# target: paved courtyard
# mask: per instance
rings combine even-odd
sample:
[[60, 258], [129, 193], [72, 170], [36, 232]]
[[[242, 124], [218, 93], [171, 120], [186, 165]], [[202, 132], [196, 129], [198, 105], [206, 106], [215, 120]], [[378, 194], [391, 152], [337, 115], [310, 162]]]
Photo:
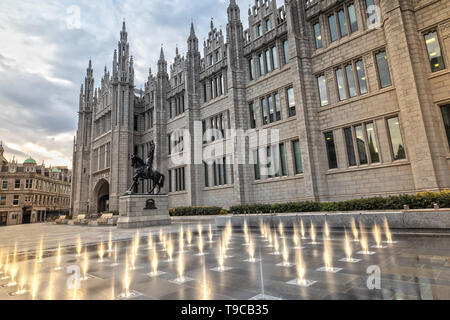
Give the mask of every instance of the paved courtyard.
[[[118, 230], [114, 228], [89, 228], [44, 224], [0, 229], [0, 250], [3, 254], [0, 270], [0, 299], [197, 299], [240, 299], [247, 300], [263, 294], [267, 297], [282, 299], [450, 299], [450, 238], [448, 234], [402, 233], [393, 232], [394, 244], [383, 244], [383, 248], [373, 248], [375, 243], [371, 234], [367, 234], [371, 255], [357, 254], [361, 249], [359, 242], [352, 242], [353, 258], [361, 260], [353, 263], [340, 261], [346, 257], [343, 230], [333, 230], [325, 245], [319, 228], [315, 245], [310, 238], [301, 240], [302, 249], [295, 248], [293, 230], [285, 230], [283, 235], [273, 228], [270, 233], [276, 235], [280, 254], [274, 255], [274, 238], [270, 243], [257, 228], [250, 231], [256, 262], [248, 262], [250, 250], [242, 230], [217, 230], [212, 225], [212, 242], [209, 241], [209, 226], [203, 224], [201, 242], [198, 236], [198, 227], [193, 225], [183, 225], [183, 253], [179, 253], [179, 224], [162, 229], [152, 228], [139, 230], [139, 241], [136, 245], [136, 230]], [[9, 272], [5, 272], [5, 250], [11, 254], [17, 240], [14, 286], [10, 286], [12, 263], [9, 259]], [[79, 291], [68, 285], [68, 280], [78, 279], [66, 273], [69, 269], [76, 274], [76, 270], [87, 279], [80, 281]], [[319, 271], [324, 265], [324, 253], [326, 247], [329, 252], [332, 266], [338, 273]], [[40, 237], [44, 235], [42, 259], [39, 263], [39, 253], [18, 254], [22, 251], [32, 250], [40, 246]], [[300, 264], [305, 272], [304, 279], [312, 281], [310, 287], [297, 284]], [[370, 284], [377, 286], [377, 282], [367, 271], [380, 270], [380, 289], [369, 290]], [[158, 258], [158, 276], [150, 277], [156, 251]], [[221, 244], [227, 243], [222, 272], [217, 271], [223, 251]], [[56, 249], [61, 242], [61, 270], [54, 270], [58, 263]], [[283, 260], [283, 251], [288, 252], [290, 266], [279, 266]], [[104, 240], [104, 260], [99, 262], [99, 243]], [[82, 241], [81, 254], [77, 256], [76, 246], [79, 234]], [[110, 230], [112, 235], [112, 252], [107, 253]], [[174, 280], [180, 277], [180, 271], [186, 283], [178, 283]], [[187, 230], [191, 230], [191, 247], [189, 244]], [[150, 250], [147, 236], [153, 234]], [[24, 295], [13, 296], [23, 287]], [[172, 261], [168, 261], [170, 251], [173, 257]], [[199, 242], [204, 244], [200, 250]], [[128, 293], [126, 297], [120, 295]]]

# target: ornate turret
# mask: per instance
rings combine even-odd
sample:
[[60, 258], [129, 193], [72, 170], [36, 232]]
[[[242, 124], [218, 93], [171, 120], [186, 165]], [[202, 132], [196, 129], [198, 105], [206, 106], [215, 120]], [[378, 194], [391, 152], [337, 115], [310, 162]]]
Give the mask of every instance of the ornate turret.
[[4, 157], [4, 150], [3, 143], [4, 142], [0, 141], [0, 165], [5, 165], [9, 162]]

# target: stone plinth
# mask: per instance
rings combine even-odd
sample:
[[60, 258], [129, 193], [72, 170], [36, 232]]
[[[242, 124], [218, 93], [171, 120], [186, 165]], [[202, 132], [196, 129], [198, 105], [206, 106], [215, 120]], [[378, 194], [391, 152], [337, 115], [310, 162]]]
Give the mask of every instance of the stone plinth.
[[[141, 228], [154, 226], [171, 225], [171, 219], [169, 214], [168, 195], [127, 195], [121, 197], [119, 202], [120, 210], [120, 216], [117, 225], [119, 229], [124, 229]], [[150, 200], [154, 200], [154, 207], [150, 204], [152, 204]]]

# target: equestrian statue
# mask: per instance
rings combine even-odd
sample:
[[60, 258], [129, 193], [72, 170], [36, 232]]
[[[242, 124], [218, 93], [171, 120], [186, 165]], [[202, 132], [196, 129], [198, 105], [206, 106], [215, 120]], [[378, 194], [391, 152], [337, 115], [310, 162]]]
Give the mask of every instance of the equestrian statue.
[[150, 147], [147, 158], [145, 162], [139, 157], [136, 154], [131, 157], [132, 162], [132, 166], [135, 170], [135, 174], [133, 178], [133, 183], [127, 193], [129, 195], [133, 193], [135, 187], [139, 186], [139, 181], [150, 180], [152, 181], [152, 188], [149, 194], [153, 194], [157, 187], [157, 192], [154, 194], [160, 194], [161, 190], [164, 186], [165, 176], [159, 172], [153, 169], [153, 164], [155, 149], [155, 145], [153, 141], [150, 143]]

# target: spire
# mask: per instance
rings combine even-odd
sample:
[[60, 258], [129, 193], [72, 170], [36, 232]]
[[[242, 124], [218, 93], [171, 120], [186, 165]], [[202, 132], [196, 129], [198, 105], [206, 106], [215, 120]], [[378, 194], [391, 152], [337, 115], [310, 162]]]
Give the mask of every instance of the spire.
[[120, 36], [121, 42], [127, 42], [127, 33], [125, 19], [123, 21], [122, 31], [121, 29]]
[[126, 26], [125, 17], [123, 20], [123, 24], [122, 31], [125, 32], [126, 32]]
[[163, 43], [161, 46], [160, 57], [160, 61], [166, 60], [165, 59], [164, 54]]
[[192, 52], [193, 51], [198, 51], [198, 39], [196, 36], [195, 31], [194, 24], [192, 21], [191, 26], [191, 28], [190, 35], [188, 39], [188, 51]]
[[214, 19], [215, 18], [211, 17], [211, 22], [210, 27], [211, 25], [211, 30], [214, 30]]
[[227, 11], [228, 13], [228, 17], [229, 21], [235, 21], [240, 20], [240, 10], [238, 5], [237, 5], [235, 0], [230, 0], [230, 4]]
[[195, 37], [196, 36], [195, 33], [194, 23], [192, 21], [191, 24], [191, 28], [190, 35], [191, 37]]
[[167, 72], [167, 63], [164, 56], [164, 52], [163, 45], [161, 45], [160, 60], [159, 58], [158, 65], [158, 74], [168, 73]]

